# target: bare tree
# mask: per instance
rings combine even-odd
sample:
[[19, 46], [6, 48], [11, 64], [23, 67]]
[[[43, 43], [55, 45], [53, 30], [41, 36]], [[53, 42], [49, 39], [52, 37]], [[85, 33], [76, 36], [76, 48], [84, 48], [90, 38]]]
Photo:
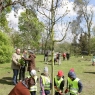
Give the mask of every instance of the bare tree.
[[[84, 25], [84, 30], [83, 28], [84, 32], [87, 32], [88, 38], [88, 49], [89, 55], [91, 50], [90, 49], [90, 44], [91, 34], [92, 28], [93, 14], [94, 14], [93, 10], [93, 6], [89, 7], [88, 8], [89, 2], [89, 0], [75, 0], [75, 10], [77, 13], [79, 17], [80, 15], [82, 19], [81, 23], [83, 23]], [[85, 24], [84, 23], [85, 21]]]
[[[54, 44], [55, 42], [59, 42], [65, 39], [66, 35], [67, 32], [70, 24], [70, 22], [66, 22], [66, 23], [65, 25], [63, 19], [69, 12], [67, 4], [68, 6], [68, 2], [67, 2], [63, 0], [43, 0], [42, 4], [40, 5], [42, 6], [37, 6], [38, 9], [37, 10], [39, 15], [40, 13], [41, 17], [40, 17], [45, 24], [46, 26], [46, 30], [48, 30], [48, 35], [49, 35], [52, 42], [51, 46], [52, 48], [52, 63], [51, 67], [52, 71], [52, 76], [51, 74], [52, 78], [52, 84], [53, 82], [52, 86], [53, 84], [52, 89], [52, 95], [54, 95], [54, 56], [53, 58], [54, 52]], [[58, 33], [60, 33], [59, 35], [62, 37], [58, 38]], [[60, 25], [61, 29], [59, 27]]]

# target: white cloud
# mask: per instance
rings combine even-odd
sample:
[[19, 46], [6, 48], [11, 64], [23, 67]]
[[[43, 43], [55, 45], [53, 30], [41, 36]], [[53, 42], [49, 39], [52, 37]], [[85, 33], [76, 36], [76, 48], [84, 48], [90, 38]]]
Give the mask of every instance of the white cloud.
[[9, 20], [9, 25], [10, 27], [16, 29], [14, 30], [18, 30], [18, 17], [21, 15], [19, 14], [25, 10], [20, 9], [19, 8], [18, 13], [16, 13], [12, 10], [8, 15], [7, 13], [7, 17], [6, 15], [8, 22]]
[[[63, 4], [63, 7], [59, 6], [58, 10], [57, 11], [58, 13], [57, 14], [62, 15], [65, 11], [67, 9], [67, 6], [69, 11], [69, 12], [68, 14], [67, 17], [70, 17], [71, 20], [73, 17], [76, 16], [76, 13], [73, 10], [74, 3], [73, 2], [69, 2], [69, 0], [63, 0], [63, 3], [62, 4]], [[9, 13], [7, 18], [9, 22], [11, 27], [13, 27], [14, 29], [18, 30], [18, 17], [23, 10], [23, 9], [20, 9], [18, 10], [18, 14], [17, 17], [14, 16], [15, 14], [13, 10], [11, 12], [10, 14]], [[50, 8], [51, 6], [50, 4], [51, 4], [51, 0], [46, 0], [45, 1], [43, 0], [43, 3], [46, 3], [45, 7]], [[93, 10], [95, 14], [95, 6], [91, 5], [88, 6], [88, 11], [90, 9], [90, 7], [93, 7]], [[38, 17], [41, 21], [44, 17], [41, 14], [38, 14], [39, 16]], [[46, 15], [49, 15], [49, 13], [47, 11], [45, 11]], [[66, 20], [70, 18], [63, 18], [66, 19]], [[47, 2], [47, 3], [46, 2]], [[94, 22], [93, 23], [94, 23]]]

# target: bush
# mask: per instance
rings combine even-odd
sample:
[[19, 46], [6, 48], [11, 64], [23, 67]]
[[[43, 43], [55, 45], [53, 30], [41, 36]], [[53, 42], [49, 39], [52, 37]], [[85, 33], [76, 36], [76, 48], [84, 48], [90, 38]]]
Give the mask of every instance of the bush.
[[10, 38], [4, 33], [0, 31], [0, 63], [2, 64], [3, 63], [7, 63], [11, 61], [11, 58], [13, 49]]

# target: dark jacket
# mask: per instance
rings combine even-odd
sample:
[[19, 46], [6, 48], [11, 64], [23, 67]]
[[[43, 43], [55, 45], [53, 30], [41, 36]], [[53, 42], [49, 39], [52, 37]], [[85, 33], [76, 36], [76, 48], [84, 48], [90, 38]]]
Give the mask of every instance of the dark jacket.
[[35, 60], [36, 56], [33, 54], [31, 54], [30, 53], [29, 58], [24, 58], [27, 62], [28, 60], [28, 66], [27, 71], [31, 71], [31, 70], [36, 68], [35, 65]]

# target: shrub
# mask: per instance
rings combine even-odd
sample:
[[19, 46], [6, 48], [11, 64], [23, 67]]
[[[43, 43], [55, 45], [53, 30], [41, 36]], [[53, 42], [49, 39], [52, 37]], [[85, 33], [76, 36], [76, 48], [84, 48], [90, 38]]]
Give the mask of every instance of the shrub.
[[8, 36], [8, 35], [0, 31], [0, 63], [2, 64], [3, 63], [7, 63], [11, 61], [11, 59], [13, 48], [11, 42], [11, 40]]

